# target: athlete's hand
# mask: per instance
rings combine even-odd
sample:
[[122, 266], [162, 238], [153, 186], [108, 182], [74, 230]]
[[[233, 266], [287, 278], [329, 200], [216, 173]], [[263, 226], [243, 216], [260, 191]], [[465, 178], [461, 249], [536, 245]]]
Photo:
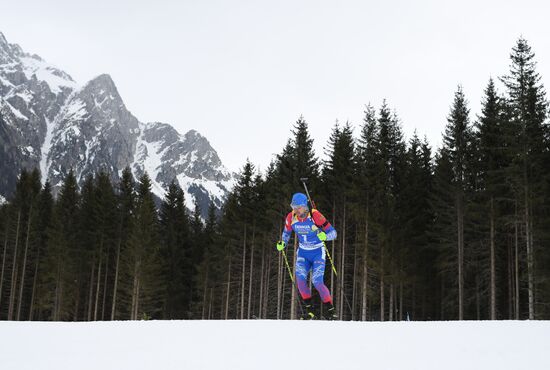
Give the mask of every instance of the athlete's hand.
[[283, 251], [285, 247], [285, 242], [283, 241], [279, 241], [278, 243], [277, 241], [276, 247], [278, 251]]
[[317, 233], [317, 238], [318, 236], [319, 240], [323, 241], [323, 242], [327, 240], [327, 236], [325, 232], [324, 231], [320, 231], [322, 232]]

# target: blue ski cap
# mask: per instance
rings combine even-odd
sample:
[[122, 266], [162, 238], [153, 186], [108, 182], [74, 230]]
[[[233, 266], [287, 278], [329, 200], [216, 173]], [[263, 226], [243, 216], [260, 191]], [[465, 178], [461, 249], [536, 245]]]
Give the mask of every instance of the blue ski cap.
[[290, 204], [292, 208], [301, 207], [308, 207], [308, 200], [306, 195], [302, 193], [295, 193], [292, 198], [291, 204]]

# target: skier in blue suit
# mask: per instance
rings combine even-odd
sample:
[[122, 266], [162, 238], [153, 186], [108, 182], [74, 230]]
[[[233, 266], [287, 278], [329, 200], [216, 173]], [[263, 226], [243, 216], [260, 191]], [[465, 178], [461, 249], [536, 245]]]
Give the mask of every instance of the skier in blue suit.
[[325, 260], [325, 241], [335, 240], [338, 234], [334, 228], [319, 211], [315, 209], [309, 210], [307, 196], [302, 193], [295, 193], [292, 198], [291, 205], [292, 211], [287, 215], [284, 229], [281, 239], [277, 244], [277, 248], [280, 252], [285, 248], [293, 230], [299, 242], [295, 268], [296, 274], [296, 282], [306, 310], [304, 319], [313, 319], [316, 315], [312, 303], [312, 293], [307, 283], [308, 273], [312, 270], [312, 281], [315, 288], [319, 293], [322, 302], [326, 309], [326, 318], [335, 319], [335, 311], [331, 294], [324, 282]]

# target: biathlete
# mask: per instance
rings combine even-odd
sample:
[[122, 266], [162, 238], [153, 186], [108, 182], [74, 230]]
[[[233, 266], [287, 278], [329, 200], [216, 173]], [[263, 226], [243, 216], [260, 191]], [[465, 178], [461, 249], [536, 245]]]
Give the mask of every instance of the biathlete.
[[284, 230], [280, 240], [276, 246], [278, 251], [283, 251], [287, 244], [293, 231], [295, 232], [299, 242], [295, 268], [296, 283], [304, 304], [305, 311], [303, 319], [313, 319], [317, 318], [312, 299], [312, 293], [307, 282], [308, 274], [312, 269], [312, 283], [319, 294], [324, 308], [325, 318], [331, 320], [336, 318], [331, 294], [324, 282], [325, 261], [326, 255], [324, 242], [336, 239], [337, 233], [334, 228], [318, 210], [314, 209], [309, 210], [307, 195], [300, 193], [295, 193], [292, 198], [291, 205], [292, 211], [287, 215]]

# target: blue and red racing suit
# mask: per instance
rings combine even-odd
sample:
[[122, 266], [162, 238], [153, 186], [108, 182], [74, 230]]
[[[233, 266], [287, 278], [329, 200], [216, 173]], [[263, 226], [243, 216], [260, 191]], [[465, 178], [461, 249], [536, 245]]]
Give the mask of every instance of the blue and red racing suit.
[[325, 232], [327, 237], [327, 241], [336, 239], [337, 234], [334, 228], [318, 210], [312, 209], [311, 213], [308, 213], [306, 217], [302, 219], [292, 211], [287, 215], [284, 230], [282, 234], [282, 240], [287, 244], [290, 238], [293, 229], [299, 241], [299, 247], [296, 260], [296, 279], [298, 288], [303, 299], [307, 299], [311, 298], [311, 291], [307, 283], [307, 278], [309, 271], [313, 269], [312, 278], [313, 285], [320, 295], [321, 299], [324, 303], [332, 303], [332, 298], [329, 290], [323, 282], [325, 267], [325, 250], [323, 241], [320, 240], [317, 235], [321, 230]]

